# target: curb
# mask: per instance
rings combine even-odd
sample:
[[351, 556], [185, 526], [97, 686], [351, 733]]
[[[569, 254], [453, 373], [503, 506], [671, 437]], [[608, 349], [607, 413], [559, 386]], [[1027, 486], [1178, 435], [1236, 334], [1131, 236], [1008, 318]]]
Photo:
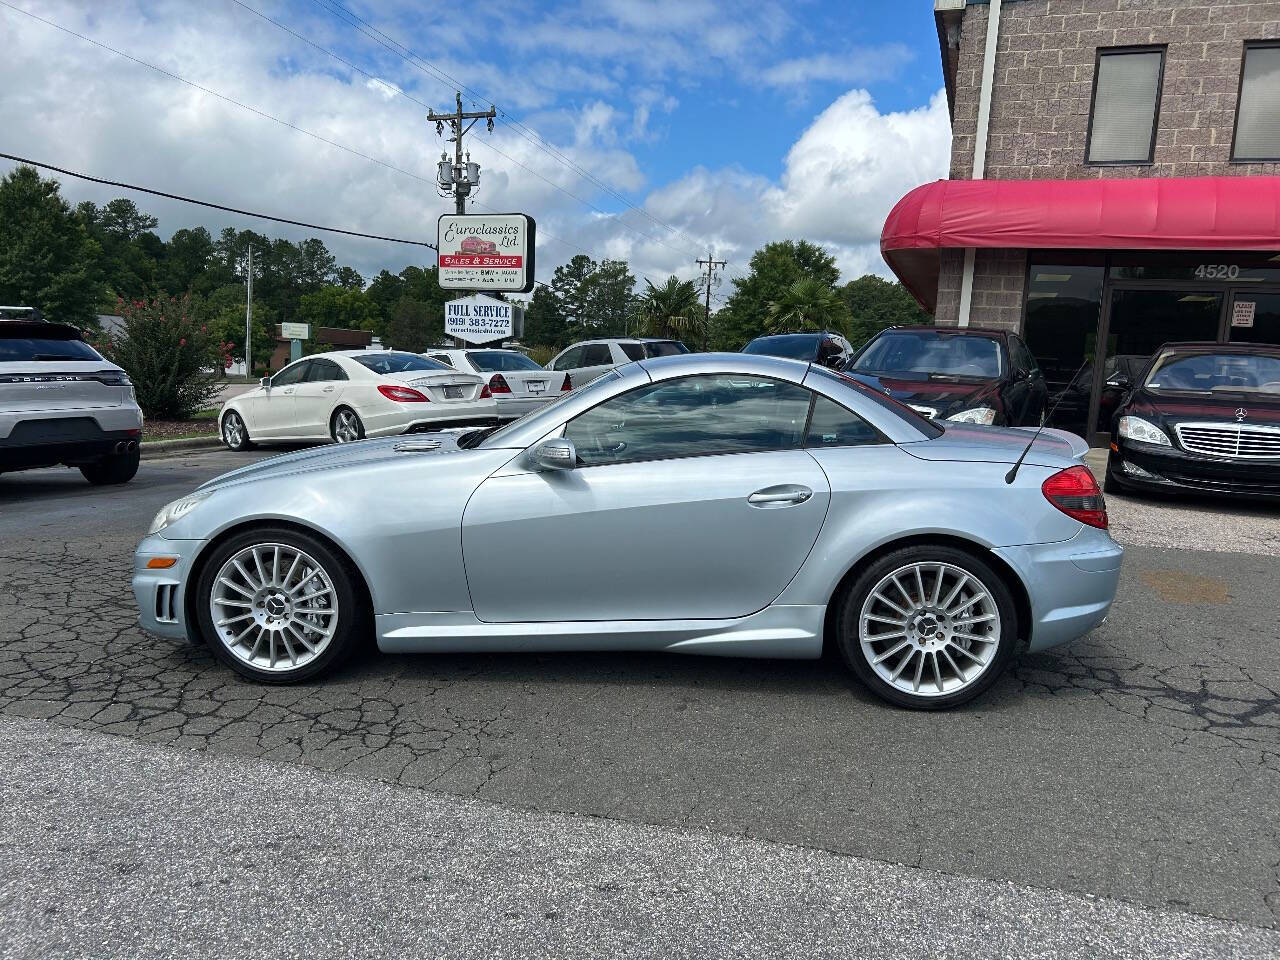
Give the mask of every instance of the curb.
[[161, 441], [143, 441], [140, 447], [142, 460], [168, 456], [172, 456], [188, 452], [218, 448], [222, 446], [222, 439], [218, 434], [213, 436]]

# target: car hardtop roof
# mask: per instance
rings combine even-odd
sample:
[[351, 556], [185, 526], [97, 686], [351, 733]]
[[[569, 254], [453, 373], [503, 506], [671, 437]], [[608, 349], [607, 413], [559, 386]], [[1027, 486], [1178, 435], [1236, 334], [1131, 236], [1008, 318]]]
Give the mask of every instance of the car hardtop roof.
[[1174, 350], [1179, 352], [1196, 353], [1231, 352], [1237, 353], [1244, 352], [1275, 353], [1280, 352], [1280, 344], [1256, 343], [1220, 343], [1209, 341], [1175, 341], [1164, 343], [1154, 351], [1153, 356], [1166, 350]]
[[692, 372], [713, 373], [759, 373], [763, 375], [785, 376], [799, 382], [803, 380], [812, 364], [808, 361], [763, 354], [747, 354], [739, 352], [705, 352], [672, 355], [644, 359], [634, 362], [651, 373], [661, 373], [673, 369], [689, 368]]
[[974, 327], [963, 327], [940, 325], [904, 325], [892, 325], [874, 335], [892, 331], [897, 332], [932, 332], [953, 335], [975, 335], [1000, 339], [1007, 339], [1011, 331]]
[[844, 336], [837, 331], [827, 330], [820, 331], [797, 331], [760, 335], [751, 341], [786, 337], [805, 336], [811, 337], [834, 336]]

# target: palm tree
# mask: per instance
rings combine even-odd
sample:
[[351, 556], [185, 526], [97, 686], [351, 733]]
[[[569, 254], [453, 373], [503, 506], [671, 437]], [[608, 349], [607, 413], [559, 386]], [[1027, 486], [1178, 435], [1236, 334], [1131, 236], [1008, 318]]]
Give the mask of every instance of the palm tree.
[[704, 307], [699, 301], [697, 286], [691, 281], [682, 281], [672, 274], [662, 286], [656, 286], [646, 279], [647, 288], [638, 300], [634, 316], [638, 322], [639, 332], [652, 336], [687, 338], [701, 330], [704, 322]]
[[814, 278], [806, 277], [793, 282], [778, 299], [769, 303], [765, 326], [772, 333], [830, 330], [843, 333], [847, 330], [849, 315], [848, 306], [839, 292], [830, 285]]

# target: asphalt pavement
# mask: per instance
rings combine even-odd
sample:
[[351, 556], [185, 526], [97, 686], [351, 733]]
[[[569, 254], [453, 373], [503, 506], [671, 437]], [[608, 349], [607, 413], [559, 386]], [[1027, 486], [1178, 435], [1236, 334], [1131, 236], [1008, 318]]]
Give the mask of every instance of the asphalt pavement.
[[[102, 908], [130, 886], [113, 870], [97, 825], [174, 807], [172, 843], [155, 827], [133, 856], [153, 892], [182, 868], [198, 882], [243, 860], [259, 864], [269, 896], [287, 900], [287, 866], [309, 863], [326, 898], [366, 879], [373, 903], [334, 909], [353, 937], [377, 916], [399, 937], [388, 945], [427, 944], [395, 871], [410, 851], [432, 843], [469, 894], [444, 896], [428, 884], [421, 892], [454, 955], [503, 955], [480, 936], [528, 935], [526, 955], [583, 952], [573, 935], [608, 937], [612, 953], [682, 953], [682, 923], [692, 945], [719, 934], [717, 953], [849, 955], [1072, 955], [1036, 945], [1077, 942], [1077, 955], [1275, 956], [1280, 925], [1280, 685], [1277, 566], [1266, 532], [1280, 510], [1227, 510], [1227, 519], [1204, 521], [1205, 504], [1110, 499], [1117, 535], [1129, 548], [1119, 597], [1109, 622], [1081, 643], [1026, 659], [979, 702], [941, 716], [893, 710], [869, 696], [834, 662], [746, 661], [639, 655], [371, 656], [322, 683], [274, 690], [236, 680], [202, 649], [141, 634], [128, 585], [130, 553], [159, 506], [249, 457], [217, 452], [146, 462], [132, 485], [104, 492], [64, 470], [0, 476], [0, 717], [47, 721], [0, 725], [0, 749], [13, 772], [0, 817], [0, 911], [6, 929], [28, 917], [22, 955], [37, 955], [57, 925], [34, 922], [40, 889], [60, 889], [58, 850], [38, 846], [39, 783], [54, 784], [66, 870], [82, 900]], [[637, 886], [615, 906], [586, 880], [631, 864]], [[181, 891], [182, 916], [203, 930], [211, 894]], [[307, 844], [345, 809], [364, 829], [328, 834], [322, 854]], [[519, 877], [514, 918], [501, 914], [499, 874]], [[173, 923], [154, 928], [172, 952], [188, 952]], [[123, 916], [143, 923], [145, 898], [122, 901]], [[68, 953], [93, 953], [78, 936], [70, 924]], [[380, 804], [421, 817], [365, 815]], [[961, 936], [964, 925], [993, 931], [988, 941]], [[534, 924], [540, 902], [559, 922]], [[1166, 542], [1144, 515], [1172, 525]], [[1126, 922], [1169, 936], [1125, 934]], [[934, 929], [936, 950], [910, 937]], [[185, 861], [178, 833], [200, 849]], [[351, 886], [332, 871], [351, 860]], [[131, 779], [134, 767], [171, 773]], [[443, 832], [436, 818], [473, 827]]]

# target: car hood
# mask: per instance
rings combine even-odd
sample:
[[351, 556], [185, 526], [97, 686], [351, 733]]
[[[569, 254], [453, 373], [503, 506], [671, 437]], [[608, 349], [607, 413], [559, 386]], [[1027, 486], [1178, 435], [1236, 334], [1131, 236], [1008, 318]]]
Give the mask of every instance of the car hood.
[[1241, 422], [1280, 427], [1280, 396], [1237, 393], [1220, 393], [1212, 395], [1150, 391], [1140, 388], [1133, 393], [1121, 414], [1131, 414], [1149, 420], [1162, 428], [1186, 421], [1208, 421], [1232, 423], [1237, 421], [1237, 411], [1245, 411]]
[[277, 456], [234, 470], [211, 479], [197, 489], [204, 491], [252, 480], [259, 480], [320, 470], [329, 470], [352, 466], [365, 467], [377, 462], [408, 456], [421, 457], [435, 457], [471, 453], [458, 447], [458, 438], [467, 431], [449, 431], [363, 440], [355, 443], [326, 445]]
[[[952, 461], [1014, 463], [1032, 438], [1035, 431], [1029, 428], [1010, 428], [956, 423], [947, 423], [942, 436], [930, 440], [900, 445], [900, 449], [918, 458], [933, 461]], [[1067, 461], [1079, 461], [1089, 449], [1087, 442], [1082, 438], [1067, 431], [1047, 428], [1041, 431], [1024, 462], [1033, 465], [1048, 467], [1060, 467], [1072, 465]]]
[[901, 402], [918, 407], [927, 407], [936, 411], [936, 415], [942, 418], [969, 408], [982, 405], [985, 398], [996, 390], [997, 380], [972, 380], [961, 382], [925, 379], [921, 380], [899, 378], [885, 375], [873, 375], [847, 371], [846, 375]]

